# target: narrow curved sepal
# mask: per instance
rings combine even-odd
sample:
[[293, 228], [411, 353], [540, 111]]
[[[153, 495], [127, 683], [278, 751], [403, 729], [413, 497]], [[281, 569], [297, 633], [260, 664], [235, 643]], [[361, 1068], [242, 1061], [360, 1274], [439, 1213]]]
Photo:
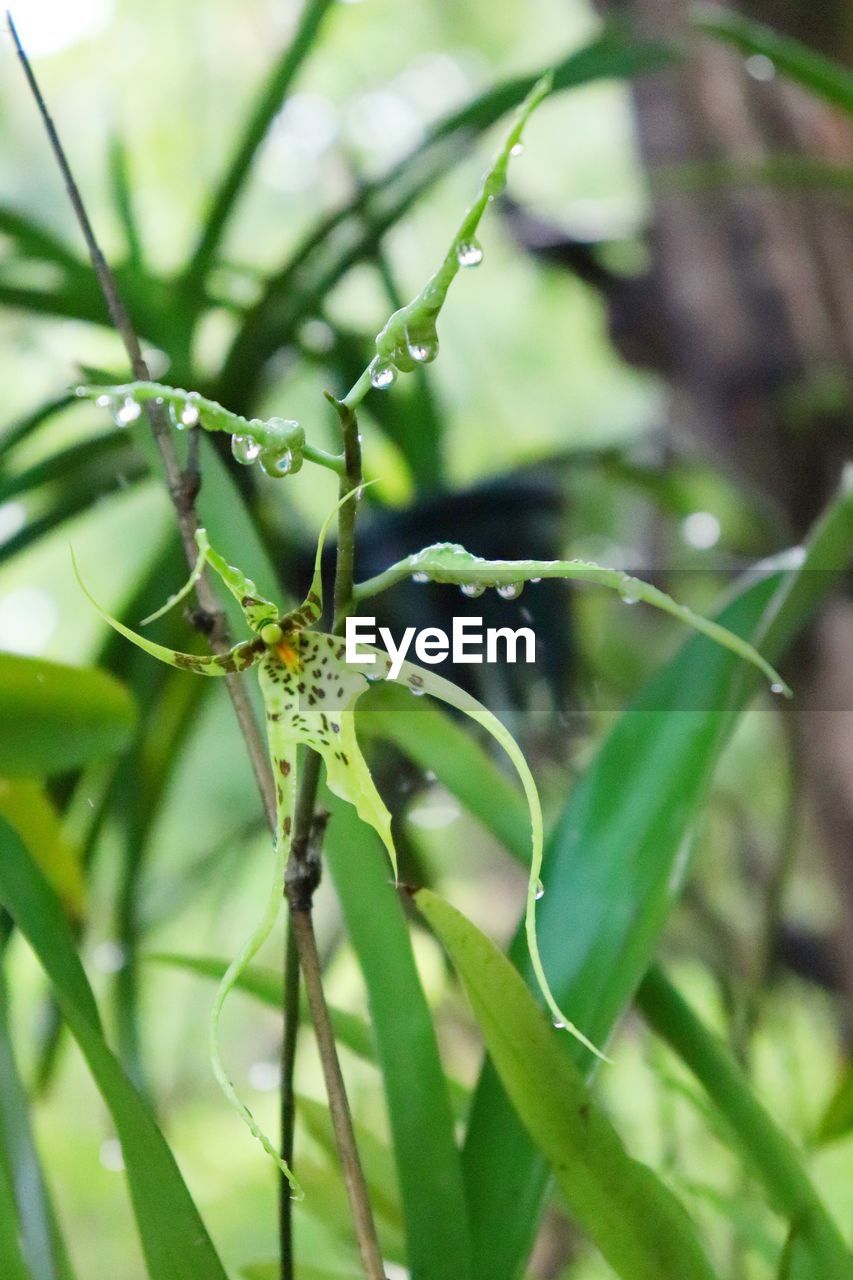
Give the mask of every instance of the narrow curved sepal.
[[221, 676], [245, 670], [256, 664], [264, 647], [259, 641], [237, 644], [223, 655], [197, 655], [174, 650], [151, 641], [126, 626], [103, 609], [90, 593], [81, 577], [72, 548], [71, 557], [74, 574], [81, 589], [95, 609], [107, 624], [138, 647], [160, 661], [173, 667], [206, 676]]

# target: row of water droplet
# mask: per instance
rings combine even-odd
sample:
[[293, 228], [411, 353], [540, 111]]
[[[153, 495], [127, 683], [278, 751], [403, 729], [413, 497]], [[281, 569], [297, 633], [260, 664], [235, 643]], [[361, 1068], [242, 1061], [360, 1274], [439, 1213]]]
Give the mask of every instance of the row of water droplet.
[[[503, 600], [516, 600], [521, 594], [524, 587], [524, 581], [517, 581], [494, 585], [496, 592]], [[460, 583], [460, 591], [467, 598], [473, 599], [482, 596], [490, 585], [476, 582]], [[412, 581], [419, 584], [423, 584], [432, 580], [429, 574], [421, 570], [412, 574]], [[542, 580], [538, 576], [525, 580], [535, 584]]]
[[[434, 330], [411, 335], [406, 334], [406, 353], [413, 363], [421, 365], [432, 362], [436, 358], [439, 348], [438, 338]], [[459, 266], [467, 268], [478, 266], [483, 261], [483, 251], [478, 241], [472, 238], [458, 243], [456, 247], [456, 255]], [[396, 380], [398, 369], [393, 359], [380, 361], [375, 367], [371, 377], [371, 384], [375, 389], [382, 390], [388, 389]]]
[[[251, 435], [234, 433], [231, 439], [232, 456], [241, 465], [253, 465], [257, 460], [265, 474], [274, 478], [280, 478], [289, 474], [294, 468], [294, 454], [291, 448], [264, 447]], [[180, 405], [161, 396], [156, 397], [154, 403], [165, 408], [170, 425], [178, 430], [195, 428], [199, 423], [198, 393], [188, 392]], [[140, 403], [131, 395], [119, 396], [105, 393], [98, 396], [95, 402], [98, 407], [108, 409], [117, 428], [126, 428], [139, 419], [142, 411]], [[288, 421], [282, 424], [295, 430], [299, 425], [294, 421]]]

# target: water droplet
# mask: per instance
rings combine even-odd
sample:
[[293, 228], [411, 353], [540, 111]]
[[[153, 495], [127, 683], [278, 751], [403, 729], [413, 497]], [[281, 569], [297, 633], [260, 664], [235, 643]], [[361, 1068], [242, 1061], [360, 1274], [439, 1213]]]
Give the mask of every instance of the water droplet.
[[785, 691], [785, 688], [783, 684], [779, 682], [773, 682], [770, 686], [771, 693], [775, 695], [783, 695]]
[[483, 260], [483, 251], [479, 243], [476, 239], [465, 241], [461, 241], [457, 246], [456, 254], [460, 266], [465, 268], [478, 266]]
[[429, 576], [426, 572], [418, 571], [411, 575], [413, 583], [422, 584], [429, 582]]
[[364, 674], [366, 679], [370, 684], [381, 682], [384, 678], [383, 674], [379, 672], [373, 672]]
[[387, 389], [395, 382], [397, 375], [396, 369], [390, 364], [378, 364], [372, 374], [371, 381], [372, 385], [375, 389], [382, 390]]
[[541, 582], [543, 578], [536, 576], [538, 577], [533, 577], [529, 579], [530, 583], [537, 584]]
[[631, 605], [637, 603], [640, 597], [636, 594], [637, 584], [630, 577], [626, 576], [619, 588], [619, 593], [622, 600], [625, 604]]
[[95, 402], [97, 407], [102, 408], [112, 408], [114, 401], [110, 395], [102, 394], [97, 397]]
[[541, 880], [537, 880], [534, 895], [536, 901], [542, 900], [545, 890], [544, 884]]
[[180, 416], [180, 422], [183, 427], [193, 427], [197, 425], [199, 421], [199, 411], [194, 401], [194, 396], [190, 396], [185, 403], [183, 410]]
[[273, 478], [280, 478], [289, 474], [293, 466], [293, 453], [289, 448], [281, 452], [265, 449], [260, 453], [260, 465], [265, 474]]
[[425, 691], [424, 687], [418, 686], [410, 685], [410, 691], [413, 696], [419, 697], [424, 695]]
[[468, 598], [476, 598], [482, 595], [485, 590], [485, 585], [478, 583], [463, 583], [460, 587], [461, 593]]
[[747, 74], [753, 79], [759, 82], [768, 82], [773, 80], [776, 74], [776, 68], [772, 59], [762, 54], [754, 54], [746, 58], [744, 63]]
[[555, 1029], [560, 1030], [565, 1030], [567, 1026], [566, 1022], [561, 1018], [555, 1016], [552, 1020], [552, 1025]]
[[261, 451], [261, 446], [251, 437], [244, 435], [234, 434], [231, 440], [231, 448], [234, 459], [242, 465], [250, 465], [256, 461]]
[[420, 364], [432, 362], [438, 354], [439, 344], [437, 336], [433, 333], [412, 337], [406, 336], [406, 348], [411, 359]]
[[509, 600], [514, 600], [518, 598], [523, 591], [523, 582], [512, 582], [503, 584], [497, 586], [497, 593], [502, 599]]
[[524, 151], [524, 143], [521, 141], [517, 141], [511, 148], [509, 153], [511, 157], [516, 158], [522, 155]]
[[140, 417], [141, 411], [140, 405], [130, 397], [126, 397], [121, 406], [114, 412], [114, 419], [118, 427], [126, 427]]

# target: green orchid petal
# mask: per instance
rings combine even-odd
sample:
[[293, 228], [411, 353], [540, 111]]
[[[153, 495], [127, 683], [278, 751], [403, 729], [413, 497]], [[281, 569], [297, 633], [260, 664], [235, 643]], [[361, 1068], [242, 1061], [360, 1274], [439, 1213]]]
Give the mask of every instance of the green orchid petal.
[[91, 594], [82, 579], [72, 548], [71, 555], [74, 574], [81, 589], [96, 610], [107, 624], [138, 647], [165, 664], [197, 674], [208, 676], [221, 676], [234, 672], [243, 671], [255, 664], [264, 648], [260, 641], [237, 644], [223, 655], [197, 655], [174, 650], [151, 641], [126, 626], [103, 609]]
[[345, 646], [342, 639], [322, 632], [306, 631], [288, 636], [263, 659], [258, 669], [271, 732], [274, 725], [277, 742], [304, 745], [319, 753], [325, 764], [328, 784], [333, 793], [354, 806], [360, 818], [374, 828], [386, 847], [396, 879], [398, 863], [391, 833], [391, 817], [376, 788], [357, 741], [354, 717], [355, 703], [368, 686], [364, 676], [345, 662]]
[[196, 534], [196, 541], [208, 564], [217, 574], [232, 595], [238, 602], [249, 626], [258, 633], [267, 623], [275, 622], [279, 615], [280, 611], [276, 604], [259, 595], [255, 582], [246, 576], [237, 568], [227, 563], [224, 558], [210, 547], [205, 529], [200, 528]]
[[747, 641], [713, 621], [678, 603], [657, 587], [619, 570], [609, 569], [587, 561], [486, 560], [453, 543], [437, 543], [394, 564], [376, 577], [358, 585], [354, 592], [355, 601], [361, 601], [414, 575], [436, 582], [480, 589], [494, 588], [519, 595], [524, 582], [550, 578], [588, 582], [616, 591], [626, 603], [643, 601], [667, 613], [741, 657], [760, 670], [770, 683], [773, 691], [791, 697], [791, 690], [773, 666]]

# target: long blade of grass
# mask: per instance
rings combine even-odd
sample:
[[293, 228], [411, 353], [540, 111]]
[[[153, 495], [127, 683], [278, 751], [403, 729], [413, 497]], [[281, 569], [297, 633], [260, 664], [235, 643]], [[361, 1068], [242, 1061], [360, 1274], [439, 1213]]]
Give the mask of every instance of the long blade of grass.
[[471, 1280], [470, 1251], [464, 1190], [447, 1084], [441, 1068], [433, 1023], [421, 986], [402, 909], [388, 875], [387, 860], [378, 839], [359, 822], [353, 809], [324, 793], [323, 803], [332, 813], [324, 847], [346, 921], [348, 935], [357, 954], [366, 985], [379, 1062], [383, 1075], [404, 1217], [410, 1273], [436, 1280]]
[[650, 968], [637, 991], [637, 1003], [647, 1023], [663, 1038], [694, 1073], [727, 1122], [730, 1139], [739, 1151], [745, 1152], [773, 1203], [797, 1230], [799, 1248], [808, 1254], [814, 1280], [830, 1275], [840, 1280], [853, 1278], [853, 1257], [807, 1176], [803, 1155], [777, 1126], [753, 1093], [748, 1081], [722, 1044], [709, 1032], [657, 965]]
[[301, 12], [299, 23], [292, 41], [282, 54], [261, 89], [230, 164], [213, 198], [203, 231], [190, 262], [188, 278], [193, 281], [199, 281], [215, 260], [228, 222], [240, 193], [243, 189], [258, 150], [296, 75], [314, 46], [322, 23], [330, 8], [334, 8], [334, 0], [309, 0]]
[[489, 1052], [508, 1095], [533, 1142], [549, 1162], [573, 1215], [620, 1277], [631, 1280], [708, 1280], [714, 1274], [700, 1247], [688, 1215], [674, 1195], [650, 1169], [630, 1157], [609, 1120], [592, 1099], [580, 1070], [565, 1054], [546, 1017], [510, 960], [454, 907], [426, 889], [415, 893], [415, 903], [443, 943], [462, 979]]
[[853, 74], [845, 67], [823, 56], [796, 39], [780, 34], [769, 27], [733, 10], [711, 4], [695, 4], [690, 14], [693, 25], [700, 30], [732, 45], [748, 54], [760, 54], [770, 59], [777, 70], [849, 114], [853, 114]]
[[59, 903], [12, 828], [0, 818], [0, 899], [37, 955], [71, 1031], [78, 1044], [114, 1122], [122, 1148], [133, 1205], [150, 1280], [226, 1280], [226, 1275], [166, 1142], [147, 1109], [106, 1044], [95, 1002]]
[[7, 1219], [0, 1229], [0, 1260], [14, 1259], [14, 1251], [18, 1246], [28, 1268], [24, 1273], [29, 1280], [72, 1280], [72, 1272], [48, 1190], [31, 1126], [29, 1100], [18, 1070], [12, 1045], [5, 974], [0, 971], [0, 1182], [5, 1175], [6, 1188], [0, 1187], [0, 1201], [9, 1196], [12, 1203], [0, 1208], [0, 1218]]
[[[755, 686], [754, 673], [703, 637], [694, 637], [665, 667], [655, 674], [613, 728], [568, 803], [548, 843], [542, 876], [548, 888], [539, 906], [540, 949], [557, 998], [600, 1046], [605, 1042], [645, 971], [684, 875], [691, 831], [727, 737]], [[532, 1243], [548, 1172], [508, 1103], [492, 1066], [487, 1063], [476, 1091], [463, 1155], [476, 1271], [495, 1280], [510, 1280], [518, 1274]], [[757, 643], [772, 660], [781, 654], [837, 580], [853, 551], [853, 485], [850, 481], [814, 531], [798, 569], [750, 584], [721, 615], [721, 623]], [[527, 974], [525, 942], [519, 933], [511, 951], [518, 966]], [[566, 1051], [580, 1054], [584, 1070], [592, 1069], [590, 1057], [571, 1044]]]

